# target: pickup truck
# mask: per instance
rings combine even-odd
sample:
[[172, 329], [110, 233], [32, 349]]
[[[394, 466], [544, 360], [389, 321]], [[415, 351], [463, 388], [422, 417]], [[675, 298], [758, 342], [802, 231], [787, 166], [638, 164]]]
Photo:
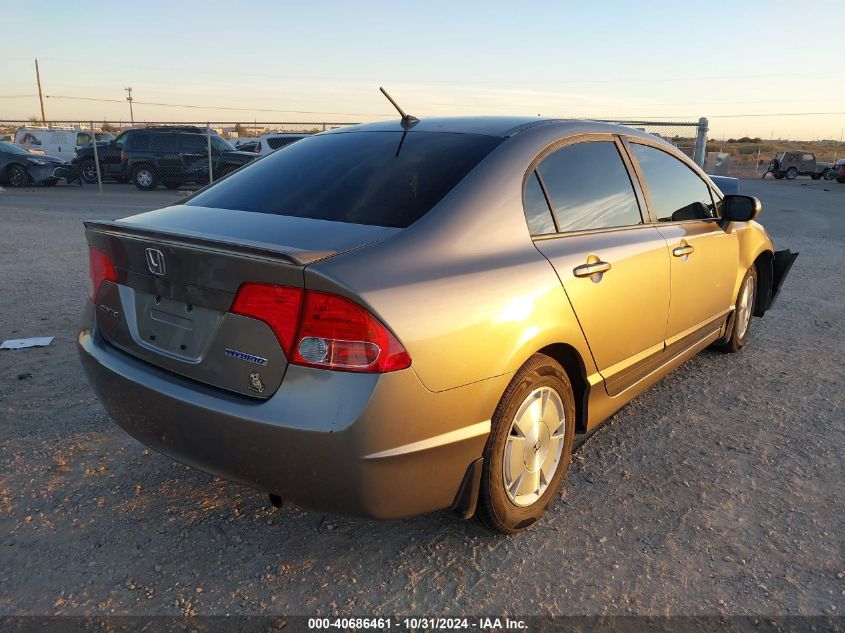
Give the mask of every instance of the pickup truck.
[[764, 174], [763, 178], [769, 173], [773, 174], [776, 179], [785, 179], [793, 180], [800, 175], [809, 175], [813, 180], [817, 180], [827, 175], [833, 165], [829, 163], [817, 162], [813, 153], [801, 151], [778, 152], [770, 162], [767, 170]]

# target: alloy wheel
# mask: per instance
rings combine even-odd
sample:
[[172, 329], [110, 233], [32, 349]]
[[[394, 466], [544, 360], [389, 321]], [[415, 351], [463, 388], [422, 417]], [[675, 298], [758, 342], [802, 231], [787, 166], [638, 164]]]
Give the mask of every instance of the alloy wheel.
[[12, 187], [21, 187], [28, 183], [28, 175], [24, 168], [18, 165], [13, 165], [9, 173], [9, 182]]
[[737, 321], [736, 325], [738, 338], [742, 339], [745, 335], [748, 329], [753, 310], [755, 287], [755, 279], [750, 275], [746, 280], [741, 291], [737, 308]]
[[143, 187], [150, 187], [153, 182], [153, 176], [151, 172], [146, 169], [141, 169], [136, 174], [136, 182]]

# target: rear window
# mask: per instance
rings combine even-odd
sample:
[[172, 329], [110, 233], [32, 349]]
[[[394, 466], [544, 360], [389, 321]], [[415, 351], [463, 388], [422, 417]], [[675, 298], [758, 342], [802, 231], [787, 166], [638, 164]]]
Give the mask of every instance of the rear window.
[[303, 137], [271, 137], [266, 140], [268, 146], [272, 149], [278, 149], [282, 147], [290, 144], [301, 139]]
[[190, 200], [189, 205], [240, 210], [359, 224], [404, 228], [419, 219], [433, 207], [503, 139], [484, 135], [410, 131], [406, 132], [361, 132], [320, 135], [298, 141], [281, 152], [273, 153], [211, 187]]
[[140, 134], [136, 133], [130, 135], [126, 140], [124, 147], [126, 150], [137, 151], [149, 150], [149, 142], [150, 134], [146, 133]]

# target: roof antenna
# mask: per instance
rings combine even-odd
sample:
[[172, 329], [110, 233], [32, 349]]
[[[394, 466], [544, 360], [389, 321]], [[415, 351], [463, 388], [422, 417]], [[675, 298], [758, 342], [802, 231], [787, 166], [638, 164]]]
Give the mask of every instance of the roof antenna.
[[400, 106], [396, 102], [387, 92], [383, 87], [378, 87], [381, 92], [389, 101], [399, 113], [401, 116], [401, 122], [403, 126], [409, 127], [414, 125], [419, 122], [418, 118], [404, 112]]

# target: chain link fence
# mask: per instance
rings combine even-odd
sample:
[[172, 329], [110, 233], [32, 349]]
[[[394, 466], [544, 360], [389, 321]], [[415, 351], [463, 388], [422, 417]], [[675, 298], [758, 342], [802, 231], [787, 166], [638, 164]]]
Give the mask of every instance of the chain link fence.
[[[45, 126], [26, 120], [0, 120], [0, 140], [10, 141], [34, 153], [54, 156], [72, 165], [72, 169], [56, 174], [63, 178], [102, 186], [102, 182], [132, 182], [140, 189], [199, 187], [214, 181], [259, 157], [311, 134], [355, 124], [335, 122], [225, 121], [159, 121], [151, 122], [52, 120]], [[632, 127], [657, 136], [674, 145], [700, 165], [704, 166], [708, 126], [704, 117], [697, 122], [615, 118], [611, 119], [591, 119]]]

